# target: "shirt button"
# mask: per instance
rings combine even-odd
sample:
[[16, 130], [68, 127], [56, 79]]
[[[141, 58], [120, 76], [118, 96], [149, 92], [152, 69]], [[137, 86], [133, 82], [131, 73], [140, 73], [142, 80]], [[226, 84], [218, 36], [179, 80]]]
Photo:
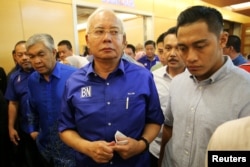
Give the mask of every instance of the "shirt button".
[[110, 105], [110, 102], [107, 102], [107, 105]]
[[109, 83], [106, 83], [106, 85], [109, 85]]
[[189, 152], [187, 151], [184, 152], [186, 153], [184, 154], [189, 155]]
[[108, 125], [109, 126], [113, 125], [109, 122]]
[[189, 110], [191, 110], [191, 112], [195, 112], [195, 109], [193, 107]]
[[110, 161], [110, 165], [113, 165], [113, 163], [114, 162]]

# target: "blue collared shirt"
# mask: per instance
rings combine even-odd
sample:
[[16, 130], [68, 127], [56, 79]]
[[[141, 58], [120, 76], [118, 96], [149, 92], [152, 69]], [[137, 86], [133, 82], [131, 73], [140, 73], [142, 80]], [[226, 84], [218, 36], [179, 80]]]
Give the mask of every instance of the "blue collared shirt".
[[29, 97], [29, 105], [30, 109], [28, 110], [29, 126], [29, 132], [39, 131], [39, 134], [37, 138], [37, 143], [39, 150], [45, 158], [49, 161], [53, 158], [55, 166], [64, 166], [70, 167], [74, 166], [74, 161], [73, 163], [74, 155], [73, 150], [66, 146], [60, 139], [58, 133], [58, 117], [60, 110], [62, 96], [66, 81], [69, 77], [76, 69], [70, 66], [62, 64], [57, 62], [50, 77], [50, 82], [46, 81], [38, 72], [34, 72], [30, 77], [28, 81]]
[[20, 68], [12, 74], [11, 75], [9, 80], [8, 83], [7, 89], [5, 94], [5, 98], [10, 101], [16, 101], [19, 103], [18, 112], [18, 124], [24, 132], [28, 133], [28, 123], [26, 115], [27, 109], [28, 90], [28, 79], [30, 75], [31, 73], [32, 75], [33, 70], [29, 72], [25, 72]]
[[[77, 131], [81, 137], [90, 141], [104, 140], [108, 142], [114, 141], [114, 134], [118, 130], [127, 136], [132, 138], [139, 139], [142, 135], [145, 124], [150, 123], [162, 124], [164, 120], [164, 117], [161, 109], [158, 95], [152, 75], [149, 71], [144, 68], [129, 62], [123, 59], [121, 59], [120, 63], [116, 70], [110, 74], [106, 80], [101, 78], [95, 73], [91, 63], [74, 73], [67, 82], [62, 101], [62, 112], [59, 121], [59, 131], [63, 131], [67, 129], [73, 129]], [[103, 164], [97, 164], [89, 157], [81, 153], [77, 153], [76, 161], [78, 167], [82, 164], [93, 167], [97, 166], [136, 167], [146, 167], [150, 165], [149, 160], [149, 153], [147, 151], [126, 160], [122, 159], [117, 153], [109, 163]]]
[[149, 71], [153, 65], [154, 66], [157, 62], [159, 62], [159, 59], [157, 55], [156, 54], [153, 60], [154, 61], [149, 60], [146, 55], [142, 57], [137, 61], [143, 64]]
[[236, 66], [238, 66], [242, 64], [247, 63], [247, 59], [245, 59], [243, 55], [239, 54], [236, 58], [232, 60], [233, 64]]

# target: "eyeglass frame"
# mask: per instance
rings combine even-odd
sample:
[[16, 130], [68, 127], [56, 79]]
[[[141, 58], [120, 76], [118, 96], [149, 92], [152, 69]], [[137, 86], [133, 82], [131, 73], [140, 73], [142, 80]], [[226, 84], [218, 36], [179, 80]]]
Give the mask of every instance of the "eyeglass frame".
[[120, 35], [124, 35], [124, 31], [123, 33], [120, 29], [119, 31], [119, 28], [112, 28], [108, 30], [106, 30], [103, 28], [95, 28], [95, 29], [89, 32], [88, 34], [92, 35], [97, 38], [102, 38], [108, 33], [112, 38], [116, 38]]

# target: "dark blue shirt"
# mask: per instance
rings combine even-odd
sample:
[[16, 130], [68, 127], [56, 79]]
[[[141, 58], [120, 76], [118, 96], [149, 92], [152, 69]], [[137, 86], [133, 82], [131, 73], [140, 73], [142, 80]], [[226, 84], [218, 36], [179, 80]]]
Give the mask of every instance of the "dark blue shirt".
[[233, 60], [232, 61], [235, 66], [238, 66], [247, 62], [247, 60], [243, 57], [244, 56], [240, 54]]
[[153, 65], [154, 66], [159, 60], [158, 56], [156, 54], [153, 60], [152, 61], [148, 59], [146, 55], [142, 57], [137, 61], [143, 64], [149, 71]]
[[[59, 121], [59, 131], [70, 129], [76, 130], [80, 136], [90, 141], [104, 140], [108, 142], [114, 141], [114, 134], [118, 130], [127, 136], [132, 138], [139, 139], [142, 135], [146, 123], [151, 123], [162, 124], [164, 119], [160, 104], [158, 95], [152, 75], [148, 70], [122, 59], [118, 67], [114, 72], [110, 73], [107, 79], [102, 79], [95, 73], [91, 63], [72, 74], [67, 82], [62, 101], [62, 112]], [[109, 163], [103, 164], [98, 164], [89, 157], [78, 152], [76, 157], [77, 167], [115, 166], [118, 167], [147, 167], [150, 165], [149, 152], [147, 151], [126, 160], [122, 159], [117, 153]]]
[[25, 72], [20, 67], [18, 70], [11, 74], [9, 79], [7, 89], [5, 94], [5, 98], [10, 101], [17, 101], [19, 104], [18, 111], [18, 124], [24, 132], [28, 133], [28, 129], [27, 112], [27, 108], [28, 90], [28, 79], [30, 75], [31, 73], [32, 75], [33, 70], [29, 72]]
[[55, 165], [59, 167], [64, 166], [71, 167], [75, 166], [74, 155], [74, 151], [65, 145], [60, 139], [58, 133], [58, 117], [60, 110], [62, 96], [66, 81], [69, 77], [76, 69], [70, 66], [62, 64], [57, 62], [50, 77], [50, 82], [46, 81], [38, 72], [34, 72], [30, 77], [28, 81], [29, 95], [29, 111], [28, 115], [29, 121], [29, 132], [38, 131], [37, 143], [39, 150], [42, 154], [48, 161], [53, 160]]

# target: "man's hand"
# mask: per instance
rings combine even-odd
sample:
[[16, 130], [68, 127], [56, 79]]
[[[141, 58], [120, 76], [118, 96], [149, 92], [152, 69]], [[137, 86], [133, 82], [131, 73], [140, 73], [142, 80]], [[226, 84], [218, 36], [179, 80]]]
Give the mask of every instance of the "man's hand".
[[13, 128], [9, 128], [9, 136], [11, 141], [16, 145], [18, 145], [18, 140], [19, 142], [20, 138], [17, 131]]

